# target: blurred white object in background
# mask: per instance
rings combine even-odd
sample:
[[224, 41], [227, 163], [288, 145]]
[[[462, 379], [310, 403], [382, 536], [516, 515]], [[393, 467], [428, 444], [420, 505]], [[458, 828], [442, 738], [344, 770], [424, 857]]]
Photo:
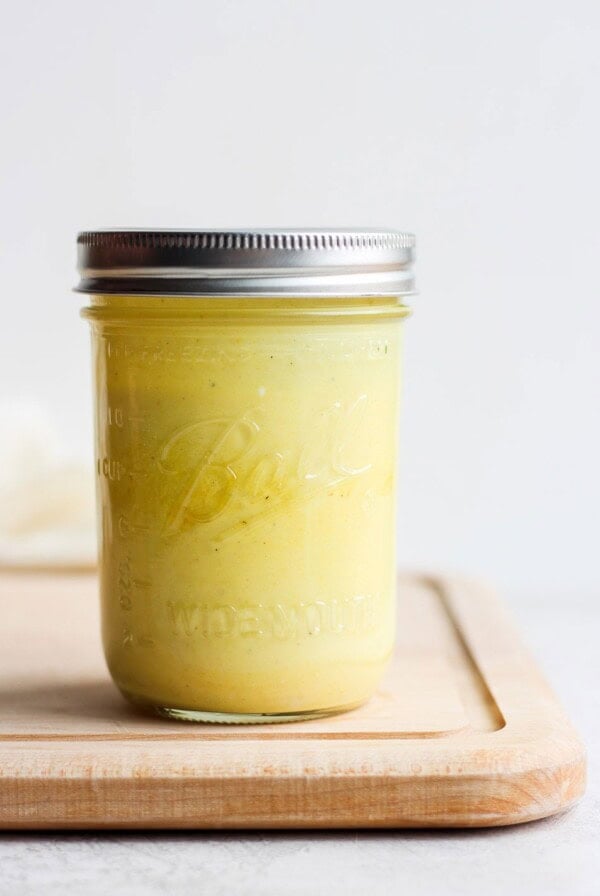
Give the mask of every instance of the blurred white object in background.
[[63, 444], [49, 413], [32, 401], [0, 401], [0, 565], [26, 567], [83, 567], [95, 565], [96, 557], [93, 467], [69, 456], [67, 445]]

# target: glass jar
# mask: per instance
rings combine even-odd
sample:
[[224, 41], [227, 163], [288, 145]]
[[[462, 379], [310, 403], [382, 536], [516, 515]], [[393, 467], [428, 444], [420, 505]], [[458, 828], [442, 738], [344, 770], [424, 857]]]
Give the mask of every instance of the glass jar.
[[167, 716], [198, 721], [249, 722], [294, 720], [342, 711], [364, 703], [377, 687], [393, 648], [395, 607], [395, 497], [401, 320], [409, 313], [403, 298], [412, 292], [413, 237], [402, 233], [345, 231], [159, 232], [110, 231], [79, 234], [80, 291], [90, 294], [90, 304], [83, 312], [92, 328], [96, 406], [96, 461], [103, 644], [110, 673], [124, 695]]

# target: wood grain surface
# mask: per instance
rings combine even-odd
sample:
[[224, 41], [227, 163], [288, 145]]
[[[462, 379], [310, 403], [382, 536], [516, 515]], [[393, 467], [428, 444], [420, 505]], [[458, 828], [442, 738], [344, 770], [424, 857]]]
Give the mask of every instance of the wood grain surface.
[[142, 714], [124, 702], [109, 679], [101, 653], [95, 576], [7, 573], [0, 576], [0, 829], [76, 828], [271, 828], [495, 826], [537, 819], [567, 809], [582, 795], [585, 784], [584, 748], [494, 595], [482, 585], [458, 578], [403, 577], [399, 583], [399, 633], [397, 654], [377, 695], [365, 706], [346, 714], [309, 722], [261, 726], [210, 726], [163, 720]]

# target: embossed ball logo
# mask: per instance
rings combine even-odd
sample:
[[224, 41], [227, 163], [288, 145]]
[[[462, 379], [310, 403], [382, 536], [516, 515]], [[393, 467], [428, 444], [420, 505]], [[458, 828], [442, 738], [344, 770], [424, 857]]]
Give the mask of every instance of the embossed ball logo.
[[352, 403], [337, 402], [322, 411], [310, 427], [305, 427], [297, 444], [293, 447], [283, 445], [273, 448], [268, 426], [260, 424], [256, 413], [250, 411], [237, 417], [221, 417], [193, 422], [177, 429], [163, 444], [159, 456], [159, 468], [164, 475], [173, 479], [174, 500], [167, 510], [164, 532], [168, 537], [223, 516], [223, 527], [218, 537], [227, 538], [310, 499], [321, 491], [331, 489], [370, 470], [372, 465], [365, 453], [364, 440], [356, 438], [363, 421], [368, 399], [366, 394], [362, 394]]

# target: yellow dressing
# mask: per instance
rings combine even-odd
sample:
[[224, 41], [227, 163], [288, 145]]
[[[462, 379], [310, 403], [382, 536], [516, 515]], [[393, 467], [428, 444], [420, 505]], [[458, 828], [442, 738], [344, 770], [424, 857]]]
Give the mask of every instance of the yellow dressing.
[[407, 310], [394, 299], [136, 298], [96, 296], [86, 314], [92, 321], [97, 403], [96, 443], [100, 525], [100, 566], [103, 638], [109, 669], [118, 686], [131, 698], [164, 709], [224, 713], [303, 713], [345, 708], [365, 701], [375, 689], [391, 652], [394, 636], [395, 572], [395, 480], [401, 321]]

